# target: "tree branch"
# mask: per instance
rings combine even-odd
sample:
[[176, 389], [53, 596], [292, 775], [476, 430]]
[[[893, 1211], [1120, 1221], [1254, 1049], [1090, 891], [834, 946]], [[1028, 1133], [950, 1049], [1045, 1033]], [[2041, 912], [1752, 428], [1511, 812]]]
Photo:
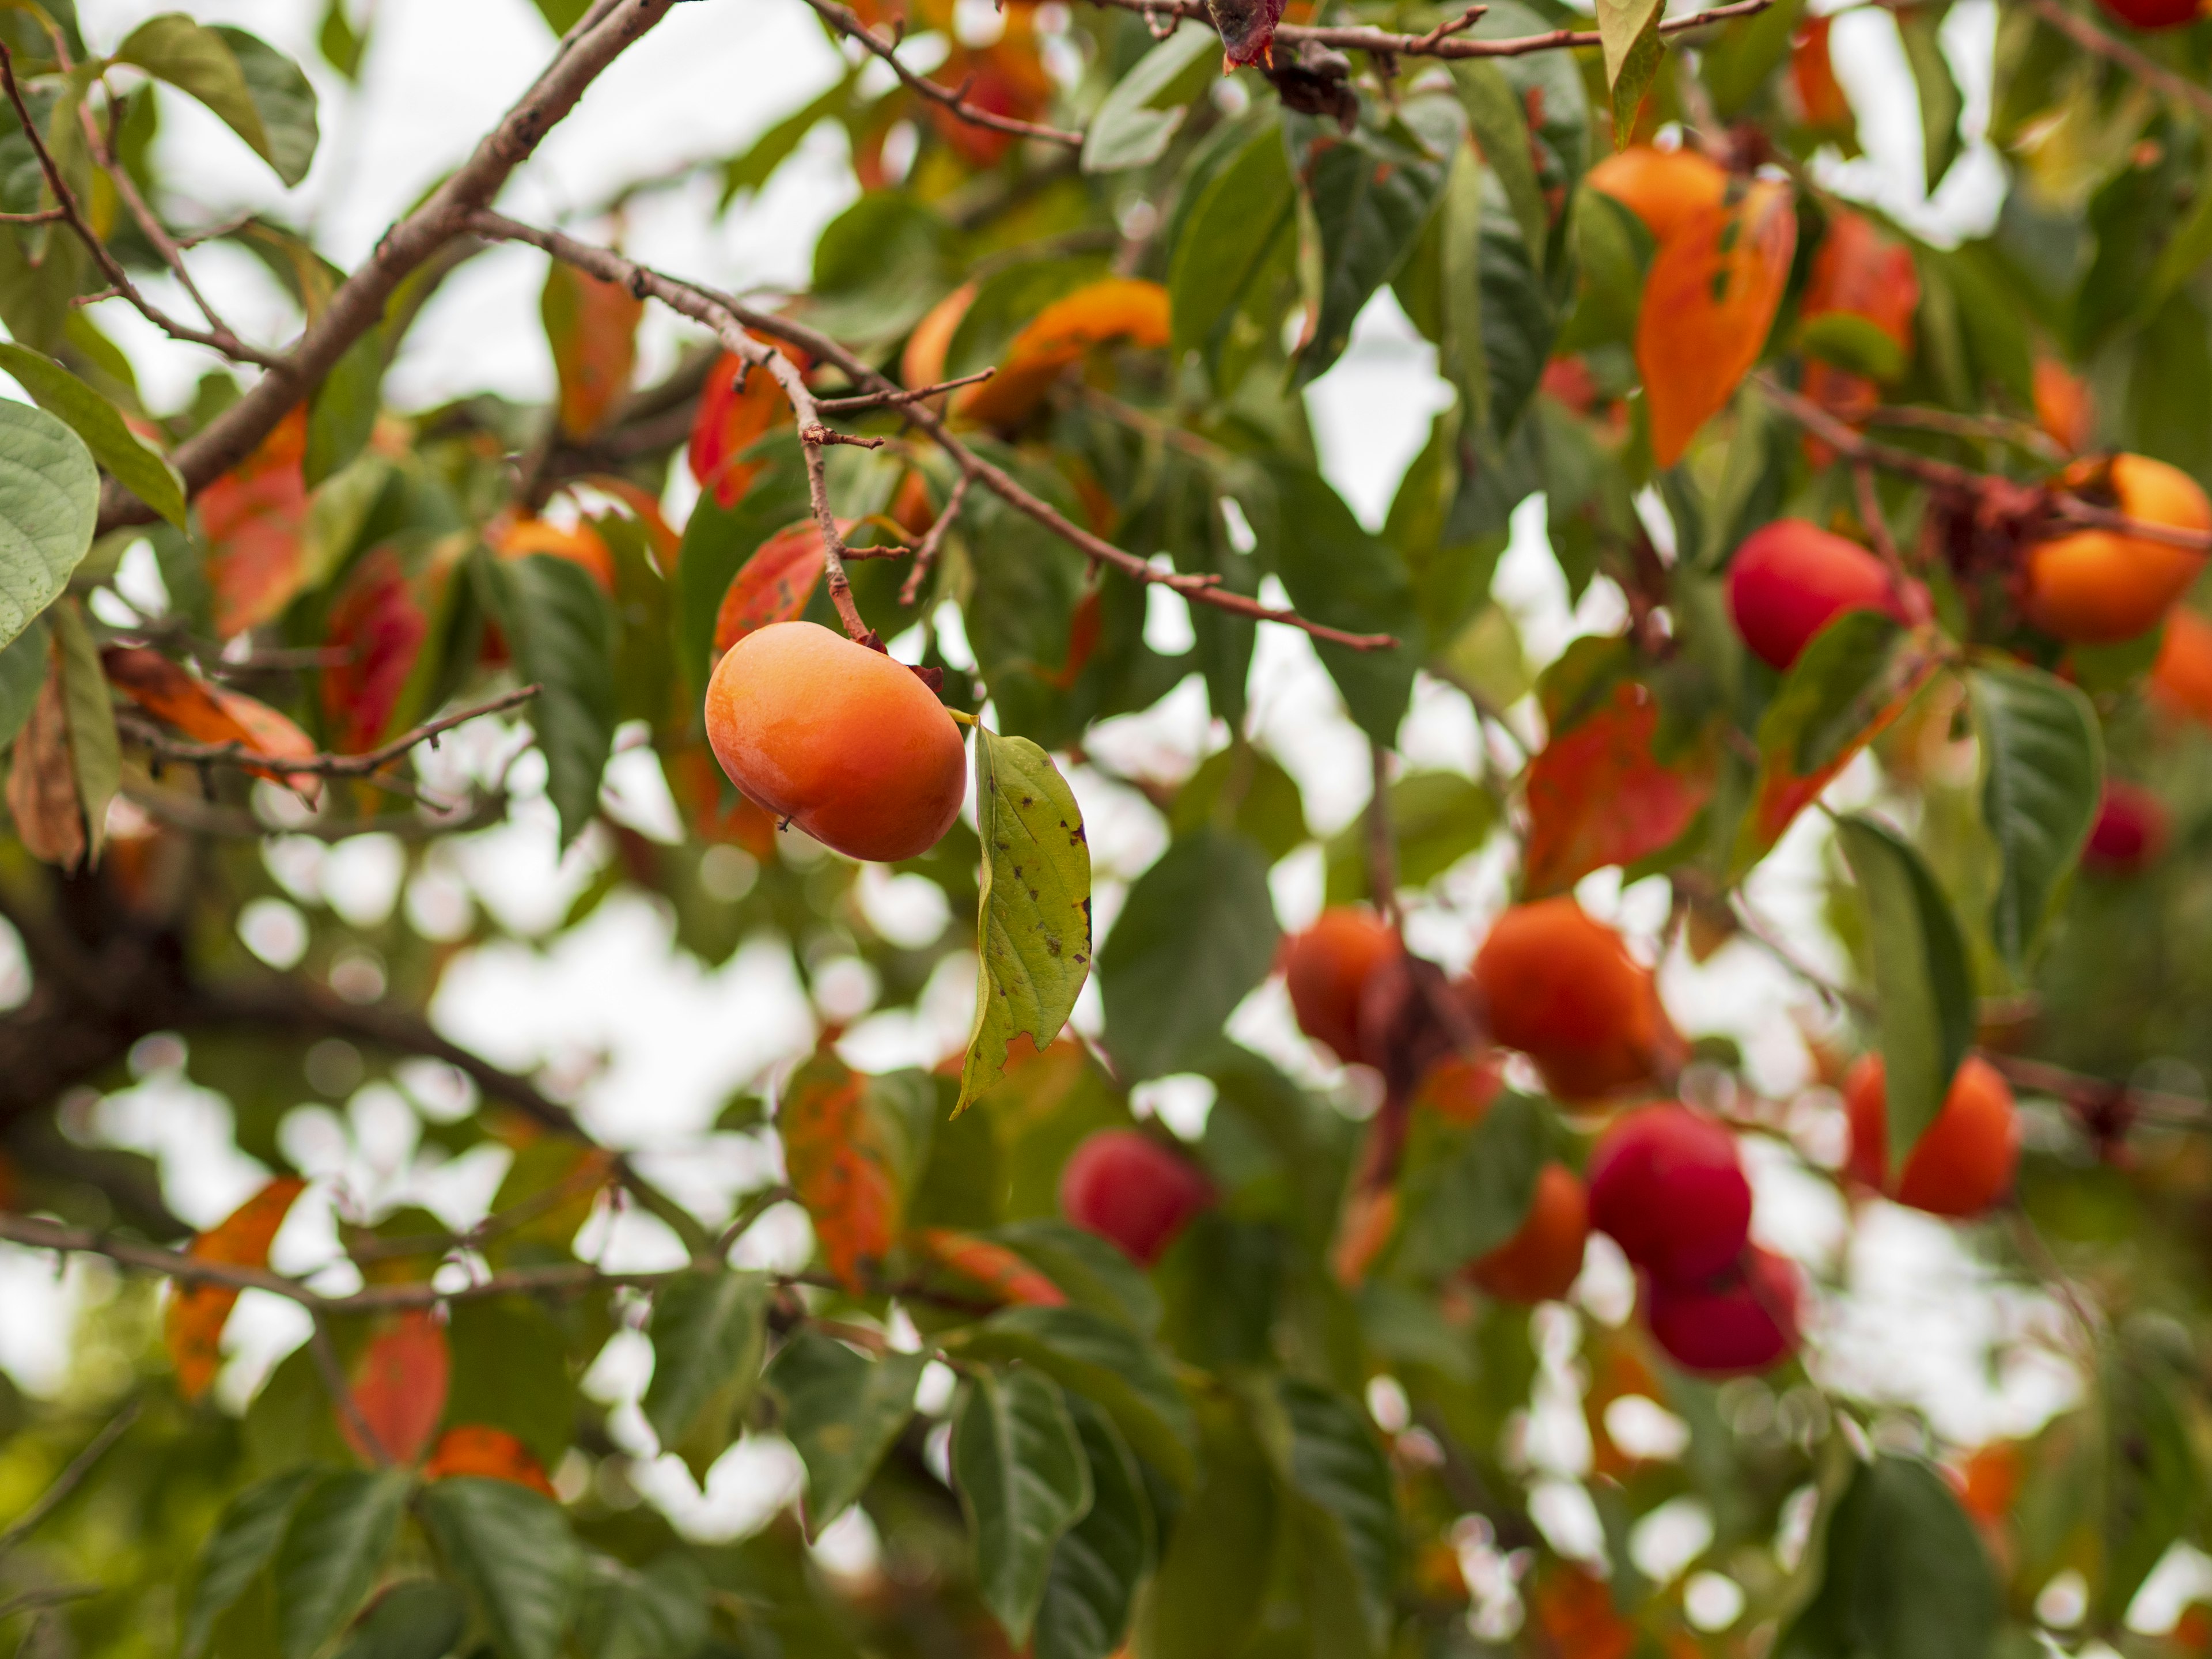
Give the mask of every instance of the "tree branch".
[[908, 70], [896, 55], [896, 43], [885, 43], [849, 8], [834, 0], [805, 0], [830, 27], [856, 42], [887, 64], [909, 89], [944, 107], [963, 123], [1012, 135], [1036, 138], [1080, 149], [1085, 136], [995, 113], [966, 101], [964, 87], [957, 90], [948, 88]]
[[[1387, 55], [1450, 59], [1515, 57], [1545, 52], [1599, 46], [1602, 40], [1595, 30], [1557, 29], [1531, 35], [1490, 40], [1467, 40], [1457, 33], [1466, 24], [1457, 18], [1443, 28], [1419, 35], [1390, 33], [1370, 26], [1332, 27], [1281, 24], [1274, 30], [1274, 40], [1293, 46], [1308, 41], [1324, 46]], [[1754, 15], [1769, 9], [1775, 0], [1735, 0], [1706, 11], [1662, 21], [1658, 31], [1671, 35]], [[1139, 13], [1149, 19], [1165, 15], [1211, 26], [1204, 0], [1093, 0], [1093, 3]]]
[[534, 683], [477, 705], [461, 709], [417, 727], [379, 747], [357, 755], [324, 753], [297, 758], [269, 755], [235, 740], [216, 744], [185, 743], [162, 738], [148, 744], [162, 759], [192, 764], [222, 764], [284, 777], [301, 776], [368, 779], [426, 742], [434, 748], [441, 735], [476, 719], [516, 708], [538, 695], [543, 687]]

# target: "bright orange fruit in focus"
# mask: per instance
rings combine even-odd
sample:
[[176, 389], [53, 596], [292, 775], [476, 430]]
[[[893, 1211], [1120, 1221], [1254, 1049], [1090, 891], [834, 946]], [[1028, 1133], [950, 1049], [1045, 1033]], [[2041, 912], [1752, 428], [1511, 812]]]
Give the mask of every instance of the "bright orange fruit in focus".
[[[2090, 527], [2035, 544], [2027, 551], [2022, 607], [2030, 623], [2055, 637], [2073, 643], [2112, 643], [2136, 637], [2152, 628], [2192, 583], [2205, 563], [2204, 552], [2112, 529]], [[2195, 482], [2174, 466], [2142, 456], [2122, 453], [2106, 462], [2077, 463], [2061, 476], [2062, 487], [2111, 505], [2131, 520], [2201, 532], [2212, 531], [2212, 504]]]

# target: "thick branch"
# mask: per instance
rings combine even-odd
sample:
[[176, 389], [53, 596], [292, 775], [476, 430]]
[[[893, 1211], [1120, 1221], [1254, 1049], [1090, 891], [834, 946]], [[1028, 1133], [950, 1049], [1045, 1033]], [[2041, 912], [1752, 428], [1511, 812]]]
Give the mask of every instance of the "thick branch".
[[[550, 130], [573, 109], [594, 79], [622, 52], [662, 20], [677, 0], [602, 0], [564, 42], [559, 55], [470, 157], [422, 205], [388, 230], [368, 260], [333, 293], [325, 308], [269, 372], [235, 404], [179, 446], [172, 459], [192, 494], [243, 461], [289, 411], [307, 396], [355, 342], [379, 324], [401, 282], [465, 230], [470, 216], [489, 203], [517, 167], [532, 154]], [[100, 532], [152, 520], [153, 512], [111, 482], [103, 495]]]

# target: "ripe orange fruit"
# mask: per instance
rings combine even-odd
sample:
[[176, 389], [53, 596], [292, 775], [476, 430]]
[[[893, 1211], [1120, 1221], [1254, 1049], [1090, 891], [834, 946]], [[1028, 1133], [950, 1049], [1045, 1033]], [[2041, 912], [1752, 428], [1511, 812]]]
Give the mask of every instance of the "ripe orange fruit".
[[1580, 1274], [1589, 1227], [1588, 1194], [1583, 1182], [1563, 1165], [1553, 1163], [1540, 1170], [1531, 1206], [1521, 1228], [1507, 1242], [1474, 1261], [1468, 1273], [1478, 1286], [1503, 1300], [1528, 1304], [1563, 1298]]
[[1415, 1106], [1432, 1110], [1448, 1121], [1472, 1126], [1480, 1121], [1503, 1087], [1503, 1056], [1492, 1049], [1471, 1059], [1454, 1053], [1434, 1062], [1422, 1076], [1415, 1098]]
[[1658, 240], [1663, 242], [1697, 213], [1722, 203], [1729, 184], [1729, 174], [1700, 152], [1636, 145], [1605, 158], [1586, 174], [1587, 184], [1634, 211]]
[[1953, 1218], [1976, 1216], [1995, 1205], [2009, 1189], [2019, 1152], [2020, 1127], [2011, 1090], [1999, 1072], [1978, 1056], [1971, 1055], [1961, 1064], [1939, 1112], [1913, 1148], [1900, 1181], [1888, 1183], [1885, 1079], [1881, 1058], [1871, 1054], [1860, 1059], [1846, 1079], [1844, 1094], [1852, 1139], [1847, 1169], [1851, 1177], [1912, 1207]]
[[1609, 1124], [1594, 1149], [1588, 1167], [1590, 1222], [1613, 1238], [1631, 1262], [1667, 1282], [1698, 1279], [1723, 1271], [1741, 1255], [1747, 1240], [1753, 1200], [1733, 1133], [1721, 1123], [1677, 1103], [1641, 1107]]
[[1800, 1285], [1796, 1268], [1784, 1258], [1756, 1246], [1746, 1249], [1740, 1262], [1714, 1279], [1672, 1283], [1656, 1279], [1646, 1282], [1644, 1302], [1645, 1319], [1658, 1346], [1683, 1369], [1712, 1376], [1753, 1374], [1766, 1370], [1794, 1353], [1800, 1344]]
[[1741, 544], [1729, 566], [1727, 599], [1736, 628], [1753, 653], [1778, 670], [1790, 668], [1814, 635], [1842, 612], [1860, 608], [1883, 611], [1902, 623], [1910, 621], [1909, 611], [1886, 565], [1869, 550], [1803, 520], [1784, 518], [1760, 527]]
[[742, 793], [778, 817], [789, 819], [830, 848], [856, 859], [888, 862], [917, 856], [941, 838], [958, 813], [966, 789], [966, 754], [960, 729], [934, 696], [907, 666], [811, 622], [775, 623], [744, 637], [723, 656], [710, 681], [704, 706], [708, 740], [724, 770]]
[[2179, 714], [2212, 726], [2212, 623], [2186, 606], [2177, 606], [2169, 613], [2160, 649], [2149, 677], [2149, 690], [2154, 699]]
[[1535, 1062], [1552, 1092], [1566, 1100], [1592, 1099], [1646, 1079], [1679, 1048], [1679, 1042], [1661, 1006], [1650, 972], [1630, 958], [1616, 933], [1587, 916], [1571, 897], [1563, 896], [1515, 906], [1498, 918], [1474, 960], [1473, 975], [1492, 1035], [1502, 1046], [1522, 1050]]
[[[2155, 624], [2194, 580], [2206, 561], [2203, 552], [2112, 530], [2092, 527], [2036, 544], [2028, 550], [2022, 607], [2029, 621], [2054, 637], [2074, 643], [2107, 643], [2135, 638]], [[2212, 505], [2195, 482], [2175, 467], [2137, 455], [2118, 454], [2106, 463], [2078, 463], [2061, 476], [2064, 487], [2109, 502], [2130, 520], [2196, 531], [2212, 531]]]
[[1371, 975], [1403, 950], [1395, 933], [1380, 917], [1359, 906], [1334, 906], [1324, 911], [1309, 930], [1288, 940], [1281, 955], [1286, 985], [1299, 1028], [1348, 1063], [1370, 1058], [1362, 1053], [1359, 1035], [1361, 999]]

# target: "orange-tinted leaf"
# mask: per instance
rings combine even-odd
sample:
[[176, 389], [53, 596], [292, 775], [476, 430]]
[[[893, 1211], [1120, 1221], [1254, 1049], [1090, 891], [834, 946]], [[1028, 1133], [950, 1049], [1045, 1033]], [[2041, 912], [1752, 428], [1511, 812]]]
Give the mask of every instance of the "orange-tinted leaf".
[[1909, 248], [1884, 236], [1865, 216], [1838, 209], [1831, 214], [1827, 229], [1816, 255], [1800, 312], [1804, 319], [1838, 312], [1861, 316], [1874, 323], [1903, 351], [1909, 353], [1913, 343], [1913, 321], [1922, 296], [1917, 269]]
[[1103, 600], [1100, 589], [1092, 586], [1084, 592], [1070, 617], [1067, 655], [1060, 670], [1042, 677], [1047, 683], [1061, 690], [1071, 690], [1096, 651], [1103, 624]]
[[1792, 41], [1790, 75], [1804, 125], [1818, 132], [1851, 139], [1856, 134], [1856, 117], [1835, 75], [1830, 53], [1831, 16], [1822, 16], [1808, 20]]
[[1357, 1289], [1392, 1237], [1398, 1217], [1399, 1201], [1395, 1187], [1360, 1186], [1346, 1196], [1331, 1252], [1331, 1271], [1339, 1284], [1348, 1289]]
[[994, 1242], [949, 1229], [922, 1229], [914, 1241], [924, 1255], [942, 1267], [979, 1285], [1001, 1304], [1048, 1306], [1063, 1305], [1067, 1298], [1056, 1285], [1013, 1251]]
[[1576, 1565], [1562, 1563], [1539, 1582], [1534, 1598], [1535, 1622], [1551, 1651], [1564, 1659], [1627, 1659], [1638, 1644], [1638, 1630], [1616, 1611], [1607, 1585]]
[[761, 544], [735, 574], [719, 607], [714, 627], [714, 648], [718, 655], [755, 631], [772, 624], [794, 619], [803, 612], [825, 568], [826, 550], [818, 527], [811, 521], [787, 527]]
[[302, 471], [307, 436], [307, 413], [304, 404], [285, 417], [244, 463], [210, 484], [196, 502], [206, 548], [205, 573], [212, 592], [215, 628], [222, 639], [276, 618], [299, 592], [304, 580], [302, 538], [309, 500]]
[[[177, 662], [146, 647], [111, 647], [102, 653], [102, 665], [111, 684], [144, 710], [199, 743], [236, 744], [251, 751], [278, 759], [304, 759], [316, 754], [313, 740], [288, 717], [249, 696], [202, 680]], [[252, 769], [254, 775], [293, 782], [304, 795], [319, 793], [318, 781], [305, 774], [289, 778], [273, 769]]]
[[1796, 241], [1796, 217], [1788, 187], [1770, 180], [1754, 180], [1719, 207], [1704, 209], [1660, 248], [1649, 275], [1637, 333], [1636, 356], [1646, 391], [1654, 459], [1662, 468], [1674, 465], [1706, 420], [1723, 408], [1762, 350], [1788, 279]]
[[[212, 1382], [220, 1366], [220, 1336], [239, 1292], [229, 1287], [210, 1284], [179, 1284], [173, 1288], [165, 1317], [165, 1343], [176, 1371], [179, 1390], [187, 1401], [198, 1398]], [[269, 1182], [218, 1225], [197, 1236], [186, 1253], [199, 1260], [234, 1266], [265, 1267], [271, 1242], [306, 1182], [287, 1176]]]
[[505, 1480], [534, 1490], [550, 1498], [557, 1494], [539, 1462], [516, 1437], [504, 1430], [481, 1424], [463, 1424], [448, 1430], [440, 1439], [422, 1472], [428, 1481], [469, 1475]]
[[1006, 362], [993, 379], [958, 393], [955, 407], [966, 417], [994, 425], [1012, 426], [1028, 417], [1063, 370], [1096, 345], [1122, 338], [1146, 348], [1165, 345], [1170, 335], [1168, 292], [1157, 283], [1127, 278], [1109, 278], [1087, 285], [1048, 305], [1018, 334]]
[[[764, 369], [745, 369], [741, 358], [725, 353], [709, 372], [696, 415], [687, 455], [693, 477], [725, 509], [734, 506], [749, 487], [758, 467], [740, 459], [746, 450], [789, 415], [789, 403], [775, 376]], [[805, 360], [792, 348], [778, 347], [803, 368]], [[743, 390], [738, 387], [743, 370]]]
[[33, 857], [72, 870], [82, 861], [87, 848], [86, 827], [68, 735], [65, 698], [58, 655], [50, 650], [46, 673], [26, 723], [15, 741], [5, 797], [20, 842]]
[[1528, 767], [1525, 787], [1530, 823], [1525, 846], [1523, 878], [1528, 897], [1538, 897], [1565, 890], [1589, 872], [1612, 865], [1628, 865], [1672, 843], [1686, 830], [1712, 793], [1716, 774], [1712, 755], [1704, 750], [1679, 768], [1664, 765], [1653, 754], [1660, 709], [1648, 686], [1623, 680], [1596, 714], [1553, 738]]
[[542, 319], [552, 350], [559, 386], [558, 416], [561, 430], [570, 439], [582, 440], [598, 430], [615, 403], [628, 388], [635, 360], [635, 338], [645, 301], [621, 284], [605, 283], [558, 260], [552, 264], [541, 301]]
[[866, 1079], [826, 1052], [811, 1056], [795, 1071], [784, 1091], [775, 1119], [790, 1182], [810, 1216], [824, 1257], [839, 1282], [857, 1293], [866, 1289], [869, 1268], [889, 1253], [898, 1231], [902, 1205], [897, 1146], [880, 1111], [871, 1109]]
[[[352, 1383], [353, 1401], [385, 1455], [393, 1462], [409, 1466], [421, 1457], [444, 1413], [449, 1381], [450, 1357], [444, 1328], [427, 1310], [403, 1311], [370, 1342], [356, 1366]], [[349, 1415], [340, 1411], [337, 1421], [349, 1444], [364, 1462], [377, 1462], [371, 1448], [362, 1443]]]
[[2032, 390], [2038, 425], [2069, 455], [2078, 455], [2088, 450], [2094, 439], [2094, 407], [2087, 386], [2053, 357], [2038, 357], [2033, 364]]
[[582, 482], [621, 502], [630, 515], [642, 526], [653, 550], [655, 563], [663, 577], [673, 575], [682, 538], [669, 524], [659, 501], [652, 494], [628, 480], [610, 474], [592, 474]]
[[545, 554], [573, 562], [586, 570], [605, 592], [612, 593], [616, 581], [613, 557], [605, 541], [586, 520], [567, 528], [540, 518], [519, 519], [494, 532], [491, 538], [494, 550], [501, 559], [518, 559], [533, 554]]
[[[978, 50], [957, 46], [931, 78], [940, 85], [960, 91], [964, 103], [993, 115], [1036, 122], [1048, 107], [1054, 84], [1039, 56], [1030, 7], [1006, 10], [1006, 30], [995, 43]], [[947, 106], [932, 100], [927, 112], [939, 137], [969, 164], [979, 168], [995, 166], [1014, 143], [1017, 136], [963, 119]]]
[[325, 727], [334, 750], [354, 754], [373, 748], [386, 738], [429, 629], [429, 620], [393, 549], [379, 546], [359, 561], [331, 607], [324, 644], [345, 658], [322, 669], [319, 687]]
[[975, 296], [977, 284], [969, 282], [945, 296], [914, 327], [902, 352], [901, 367], [902, 384], [909, 389], [936, 384], [945, 378], [945, 368], [950, 345]]
[[1986, 1444], [1968, 1454], [1954, 1470], [1947, 1469], [1964, 1509], [1984, 1526], [1999, 1526], [2009, 1512], [2021, 1488], [2022, 1474], [2021, 1449], [2014, 1443], [2001, 1441]]

